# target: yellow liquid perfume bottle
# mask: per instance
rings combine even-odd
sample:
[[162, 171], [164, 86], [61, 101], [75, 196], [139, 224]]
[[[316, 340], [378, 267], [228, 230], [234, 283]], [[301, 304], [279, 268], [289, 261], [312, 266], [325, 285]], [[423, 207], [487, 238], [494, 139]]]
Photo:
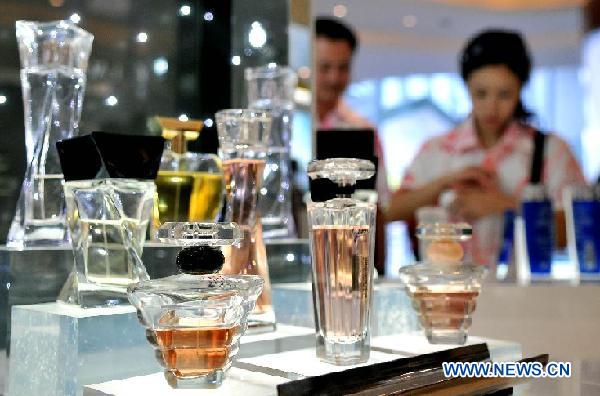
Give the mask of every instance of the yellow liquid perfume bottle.
[[168, 141], [168, 145], [164, 152], [156, 181], [157, 191], [154, 212], [154, 225], [158, 226], [164, 222], [183, 221], [215, 221], [219, 214], [222, 203], [223, 193], [223, 174], [221, 160], [214, 154], [191, 152], [187, 150], [187, 142], [198, 139], [203, 122], [198, 120], [181, 121], [175, 118], [156, 117], [155, 119], [162, 128], [162, 135]]

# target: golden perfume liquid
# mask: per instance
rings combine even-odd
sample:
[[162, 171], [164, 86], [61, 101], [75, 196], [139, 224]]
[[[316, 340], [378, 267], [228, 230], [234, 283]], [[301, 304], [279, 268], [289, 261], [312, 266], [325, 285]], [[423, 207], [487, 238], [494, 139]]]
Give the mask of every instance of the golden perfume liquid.
[[220, 211], [224, 184], [222, 174], [205, 172], [179, 171], [159, 171], [156, 181], [157, 191], [157, 209], [155, 215], [159, 223], [170, 221], [215, 221]]

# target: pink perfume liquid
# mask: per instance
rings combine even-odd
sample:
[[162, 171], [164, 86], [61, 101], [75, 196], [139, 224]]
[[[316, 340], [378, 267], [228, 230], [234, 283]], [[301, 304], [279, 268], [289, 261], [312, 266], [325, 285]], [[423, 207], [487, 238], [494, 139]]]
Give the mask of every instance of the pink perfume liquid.
[[370, 294], [373, 268], [370, 264], [370, 230], [368, 226], [321, 226], [317, 225], [312, 227], [311, 234], [313, 269], [317, 316], [317, 354], [320, 358], [339, 364], [354, 364], [369, 359], [369, 341], [368, 337], [370, 302], [371, 298]]
[[476, 299], [479, 293], [477, 290], [442, 290], [441, 289], [431, 290], [424, 288], [411, 293], [412, 302], [419, 315], [422, 326], [427, 329], [446, 330], [458, 330], [470, 327], [471, 321], [470, 317], [476, 306]]
[[262, 293], [257, 300], [255, 312], [259, 313], [272, 311], [271, 293], [265, 247], [262, 236], [262, 227], [260, 221], [260, 216], [257, 209], [257, 200], [265, 164], [265, 160], [247, 159], [233, 159], [223, 161], [224, 178], [225, 182], [227, 203], [227, 221], [237, 222], [243, 234], [243, 238], [239, 245], [223, 248], [226, 259], [222, 272], [226, 274], [248, 274], [261, 276], [265, 282]]

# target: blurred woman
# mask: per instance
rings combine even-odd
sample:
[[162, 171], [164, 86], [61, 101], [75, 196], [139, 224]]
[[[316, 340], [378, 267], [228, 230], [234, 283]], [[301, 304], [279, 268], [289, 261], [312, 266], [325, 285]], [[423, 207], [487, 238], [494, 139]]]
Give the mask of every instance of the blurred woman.
[[[467, 87], [472, 106], [471, 116], [447, 134], [431, 139], [423, 145], [404, 176], [400, 189], [394, 193], [387, 211], [387, 219], [412, 221], [416, 210], [423, 206], [436, 206], [443, 191], [453, 190], [455, 198], [449, 207], [452, 214], [473, 224], [474, 230], [472, 253], [474, 262], [494, 265], [500, 248], [504, 211], [517, 208], [521, 191], [529, 182], [536, 130], [526, 122], [531, 117], [521, 102], [521, 92], [530, 77], [531, 60], [524, 42], [518, 33], [504, 30], [487, 30], [470, 39], [460, 56], [460, 73]], [[561, 206], [563, 188], [568, 185], [583, 183], [584, 177], [568, 145], [554, 134], [545, 134], [545, 146], [542, 164], [541, 179], [555, 205]]]

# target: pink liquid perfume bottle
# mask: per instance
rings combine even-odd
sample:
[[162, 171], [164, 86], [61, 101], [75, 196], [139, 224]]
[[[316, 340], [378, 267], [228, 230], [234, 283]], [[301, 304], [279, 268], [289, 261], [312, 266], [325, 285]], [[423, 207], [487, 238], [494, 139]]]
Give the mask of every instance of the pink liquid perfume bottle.
[[317, 347], [317, 355], [321, 360], [338, 365], [351, 365], [367, 361], [370, 353], [370, 314], [372, 303], [372, 298], [374, 263], [374, 243], [376, 208], [375, 204], [362, 202], [351, 198], [353, 187], [357, 180], [366, 179], [373, 176], [375, 168], [370, 161], [346, 158], [335, 158], [326, 160], [312, 161], [308, 167], [308, 174], [311, 179], [311, 194], [313, 202], [308, 203], [308, 221], [310, 229], [310, 245], [312, 260]]

